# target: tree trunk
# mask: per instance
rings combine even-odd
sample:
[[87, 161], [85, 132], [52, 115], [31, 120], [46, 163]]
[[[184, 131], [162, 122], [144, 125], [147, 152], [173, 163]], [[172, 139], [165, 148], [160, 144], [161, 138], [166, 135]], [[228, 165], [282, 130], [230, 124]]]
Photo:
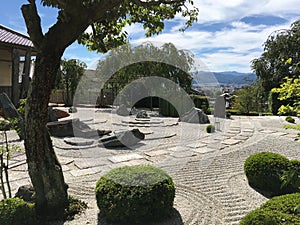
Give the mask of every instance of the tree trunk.
[[28, 167], [30, 177], [36, 193], [36, 206], [37, 214], [41, 216], [41, 219], [45, 219], [49, 218], [53, 219], [61, 217], [68, 203], [67, 186], [65, 183], [61, 166], [54, 151], [50, 136], [46, 127], [48, 104], [52, 88], [60, 62], [61, 53], [57, 53], [52, 55], [40, 53], [37, 55], [35, 71], [28, 95], [26, 106], [25, 121], [26, 121], [25, 130], [25, 144]]

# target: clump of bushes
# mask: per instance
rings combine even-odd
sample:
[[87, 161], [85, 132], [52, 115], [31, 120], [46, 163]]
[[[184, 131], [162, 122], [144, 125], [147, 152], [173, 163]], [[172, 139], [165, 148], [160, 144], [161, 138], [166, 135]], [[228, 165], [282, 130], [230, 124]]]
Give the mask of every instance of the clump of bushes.
[[[250, 156], [246, 160], [244, 164], [244, 171], [247, 177], [249, 185], [253, 188], [269, 197], [290, 193], [295, 192], [299, 189], [288, 184], [283, 185], [283, 181], [282, 177], [291, 167], [291, 162], [285, 157], [279, 154], [270, 152], [262, 152]], [[292, 163], [295, 165], [297, 163]]]
[[34, 205], [35, 204], [27, 203], [23, 200], [19, 198], [7, 198], [9, 199], [2, 200], [0, 203], [0, 224], [3, 225], [36, 225], [38, 224], [35, 211]]
[[170, 216], [173, 209], [173, 205], [175, 194], [175, 188], [171, 177], [167, 173], [160, 169], [149, 165], [145, 166], [127, 166], [111, 170], [99, 179], [96, 185], [95, 193], [96, 193], [97, 204], [100, 210], [100, 215], [104, 217], [108, 222], [126, 224], [143, 224], [150, 221], [157, 221]]
[[86, 202], [80, 200], [74, 197], [70, 196], [68, 197], [69, 203], [69, 204], [67, 208], [65, 210], [64, 215], [64, 219], [66, 220], [70, 220], [74, 219], [74, 218], [76, 214], [80, 214], [82, 212], [88, 207]]
[[210, 124], [211, 125], [207, 125], [206, 130], [207, 133], [211, 133], [215, 132], [215, 126]]
[[290, 116], [288, 116], [284, 119], [288, 122], [291, 123], [295, 123], [295, 119]]
[[241, 220], [240, 225], [277, 225], [296, 224], [300, 224], [299, 204], [300, 200], [300, 193], [296, 193], [292, 194], [289, 194], [275, 197], [269, 200], [265, 203], [258, 209], [252, 211], [248, 214]]

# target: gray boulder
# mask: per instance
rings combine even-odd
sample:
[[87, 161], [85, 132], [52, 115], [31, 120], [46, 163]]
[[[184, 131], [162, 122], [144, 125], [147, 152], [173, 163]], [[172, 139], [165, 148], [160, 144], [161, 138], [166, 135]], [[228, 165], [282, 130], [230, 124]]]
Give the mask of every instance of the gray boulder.
[[145, 110], [141, 110], [143, 111], [138, 112], [136, 116], [136, 118], [141, 118], [145, 119], [150, 118], [146, 111]]
[[115, 135], [111, 136], [107, 136], [102, 138], [99, 140], [99, 144], [109, 148], [118, 147], [128, 147], [136, 145], [139, 142], [145, 138], [145, 134], [139, 131], [139, 129], [132, 129], [134, 130], [116, 132]]
[[96, 130], [89, 127], [89, 126], [78, 119], [67, 119], [69, 120], [56, 121], [47, 123], [47, 127], [51, 136], [58, 137], [72, 137], [77, 136], [75, 137], [90, 138], [97, 138], [104, 135], [111, 133], [111, 131], [107, 130]]
[[124, 104], [121, 105], [117, 108], [116, 113], [121, 116], [129, 116], [130, 114], [130, 112]]
[[208, 116], [200, 109], [195, 107], [192, 108], [192, 109], [182, 115], [179, 120], [182, 122], [193, 123], [206, 124], [210, 123]]
[[16, 194], [15, 195], [16, 198], [20, 198], [27, 202], [33, 203], [34, 201], [35, 203], [35, 191], [32, 185], [23, 185], [25, 186], [20, 186]]
[[7, 119], [15, 119], [17, 120], [18, 134], [21, 140], [24, 140], [25, 135], [24, 132], [24, 123], [23, 119], [9, 98], [6, 93], [0, 93], [0, 107], [2, 110], [4, 114]]

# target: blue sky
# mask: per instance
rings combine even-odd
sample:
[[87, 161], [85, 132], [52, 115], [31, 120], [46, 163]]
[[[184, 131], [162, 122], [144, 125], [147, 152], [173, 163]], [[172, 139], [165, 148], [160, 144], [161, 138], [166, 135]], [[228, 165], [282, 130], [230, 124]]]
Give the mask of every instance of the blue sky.
[[[135, 45], [148, 41], [152, 41], [160, 43], [167, 42], [171, 42], [179, 48], [187, 49], [194, 53], [197, 59], [204, 63], [210, 71], [228, 71], [251, 72], [250, 64], [251, 60], [259, 57], [263, 51], [263, 43], [272, 32], [276, 30], [285, 29], [289, 28], [291, 23], [300, 19], [300, 7], [299, 0], [254, 0], [250, 1], [246, 0], [195, 0], [194, 3], [199, 9], [198, 22], [184, 33], [178, 31], [184, 22], [184, 19], [178, 16], [172, 21], [166, 23], [166, 28], [162, 34], [149, 38], [145, 38], [143, 28], [139, 23], [126, 28], [129, 34], [129, 42]], [[22, 33], [26, 34], [25, 24], [20, 9], [21, 5], [28, 1], [23, 0], [14, 0], [10, 1], [5, 1], [0, 9], [0, 24], [6, 26]], [[67, 59], [75, 58], [85, 62], [89, 68], [95, 68], [98, 61], [103, 55], [88, 51], [84, 46], [75, 43], [66, 49], [64, 56]], [[44, 32], [54, 23], [57, 15], [57, 11], [53, 9], [39, 6], [39, 11], [41, 18]]]

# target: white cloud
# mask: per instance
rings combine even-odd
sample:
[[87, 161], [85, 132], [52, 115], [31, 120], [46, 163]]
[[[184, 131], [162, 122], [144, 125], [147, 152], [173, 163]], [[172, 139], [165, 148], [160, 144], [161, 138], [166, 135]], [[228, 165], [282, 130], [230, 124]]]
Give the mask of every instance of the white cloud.
[[[159, 43], [171, 42], [181, 49], [187, 49], [191, 51], [201, 60], [205, 63], [210, 71], [227, 71], [225, 70], [244, 72], [251, 72], [250, 66], [250, 62], [254, 59], [259, 57], [263, 50], [263, 44], [271, 33], [276, 30], [288, 28], [290, 23], [278, 26], [252, 26], [239, 22], [231, 22], [232, 28], [214, 32], [189, 30], [184, 33], [174, 32], [164, 33], [155, 37], [147, 38], [144, 37], [132, 40], [130, 44], [137, 45], [147, 41]], [[100, 57], [100, 56], [83, 59], [80, 59], [86, 62], [89, 68], [95, 68]]]

